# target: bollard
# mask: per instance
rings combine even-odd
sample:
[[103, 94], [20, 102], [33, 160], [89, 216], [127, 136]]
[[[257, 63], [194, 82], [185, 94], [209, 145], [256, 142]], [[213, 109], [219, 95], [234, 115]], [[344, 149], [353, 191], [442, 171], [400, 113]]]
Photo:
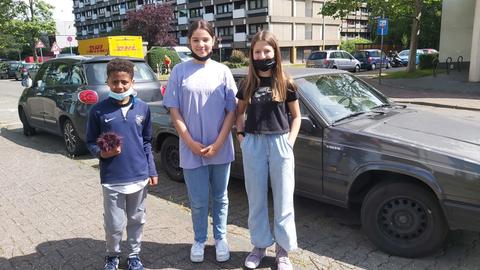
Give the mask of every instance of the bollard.
[[461, 71], [461, 63], [463, 63], [463, 56], [459, 56], [457, 59], [457, 69], [460, 73]]
[[437, 69], [439, 62], [438, 57], [435, 57], [432, 61], [432, 66], [433, 76], [436, 77], [437, 73]]

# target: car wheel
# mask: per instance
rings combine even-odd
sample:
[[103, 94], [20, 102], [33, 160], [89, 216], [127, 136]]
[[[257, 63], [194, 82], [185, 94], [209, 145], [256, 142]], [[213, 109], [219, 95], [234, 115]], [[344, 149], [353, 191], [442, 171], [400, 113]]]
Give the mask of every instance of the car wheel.
[[392, 67], [390, 63], [391, 62], [387, 62], [386, 68], [389, 69]]
[[436, 198], [431, 192], [420, 186], [412, 183], [398, 182], [386, 182], [378, 185], [369, 191], [362, 205], [361, 212], [361, 216], [362, 226], [369, 239], [380, 249], [389, 254], [404, 257], [420, 257], [431, 253], [439, 249], [443, 244], [448, 232], [448, 227], [445, 218]]
[[22, 123], [23, 127], [23, 134], [26, 136], [31, 136], [36, 134], [36, 130], [30, 125], [26, 116], [23, 110], [21, 109], [19, 113], [20, 113], [20, 119]]
[[333, 66], [332, 69], [337, 69], [337, 67], [335, 66]]
[[73, 157], [76, 156], [83, 154], [86, 150], [86, 148], [85, 144], [81, 140], [77, 133], [71, 120], [67, 119], [63, 124], [63, 129], [62, 127], [64, 141], [66, 149], [69, 155]]
[[356, 65], [353, 71], [354, 72], [356, 73], [360, 71], [360, 66], [358, 65]]
[[178, 182], [183, 182], [183, 171], [179, 164], [179, 141], [177, 137], [171, 136], [166, 138], [161, 147], [161, 163], [166, 173], [169, 177], [171, 179]]
[[370, 68], [371, 70], [375, 70], [376, 69], [376, 65], [374, 63], [372, 64], [371, 64]]

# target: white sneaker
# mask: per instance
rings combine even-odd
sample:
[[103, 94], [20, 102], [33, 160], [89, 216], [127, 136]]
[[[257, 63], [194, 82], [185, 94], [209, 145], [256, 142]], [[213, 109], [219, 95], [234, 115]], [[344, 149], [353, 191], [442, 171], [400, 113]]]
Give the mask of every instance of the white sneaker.
[[229, 260], [230, 258], [230, 254], [228, 244], [225, 238], [220, 240], [215, 240], [216, 256], [216, 260], [219, 262], [224, 262]]
[[203, 262], [204, 260], [204, 253], [205, 243], [202, 243], [195, 241], [191, 248], [190, 255], [190, 260], [193, 262]]

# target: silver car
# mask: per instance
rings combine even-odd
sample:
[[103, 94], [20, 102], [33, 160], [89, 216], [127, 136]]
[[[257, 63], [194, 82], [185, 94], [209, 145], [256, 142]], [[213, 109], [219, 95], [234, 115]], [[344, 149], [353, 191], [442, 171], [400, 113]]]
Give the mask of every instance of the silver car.
[[341, 50], [327, 50], [323, 51], [315, 51], [310, 54], [306, 61], [306, 68], [327, 68], [347, 70], [357, 72], [360, 70], [361, 63], [354, 57], [349, 53], [345, 51]]

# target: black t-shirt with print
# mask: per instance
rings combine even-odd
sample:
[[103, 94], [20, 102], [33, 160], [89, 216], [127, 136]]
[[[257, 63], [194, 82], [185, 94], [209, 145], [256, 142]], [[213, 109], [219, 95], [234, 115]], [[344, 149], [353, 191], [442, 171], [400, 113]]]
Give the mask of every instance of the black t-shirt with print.
[[[247, 104], [247, 115], [245, 123], [245, 132], [259, 134], [281, 134], [288, 133], [290, 129], [287, 113], [288, 113], [288, 107], [287, 103], [298, 99], [298, 93], [292, 90], [288, 90], [285, 102], [278, 102], [272, 101], [271, 77], [260, 77], [260, 87], [253, 93], [250, 104]], [[244, 90], [242, 87], [237, 93], [236, 97], [241, 100], [244, 100]]]

